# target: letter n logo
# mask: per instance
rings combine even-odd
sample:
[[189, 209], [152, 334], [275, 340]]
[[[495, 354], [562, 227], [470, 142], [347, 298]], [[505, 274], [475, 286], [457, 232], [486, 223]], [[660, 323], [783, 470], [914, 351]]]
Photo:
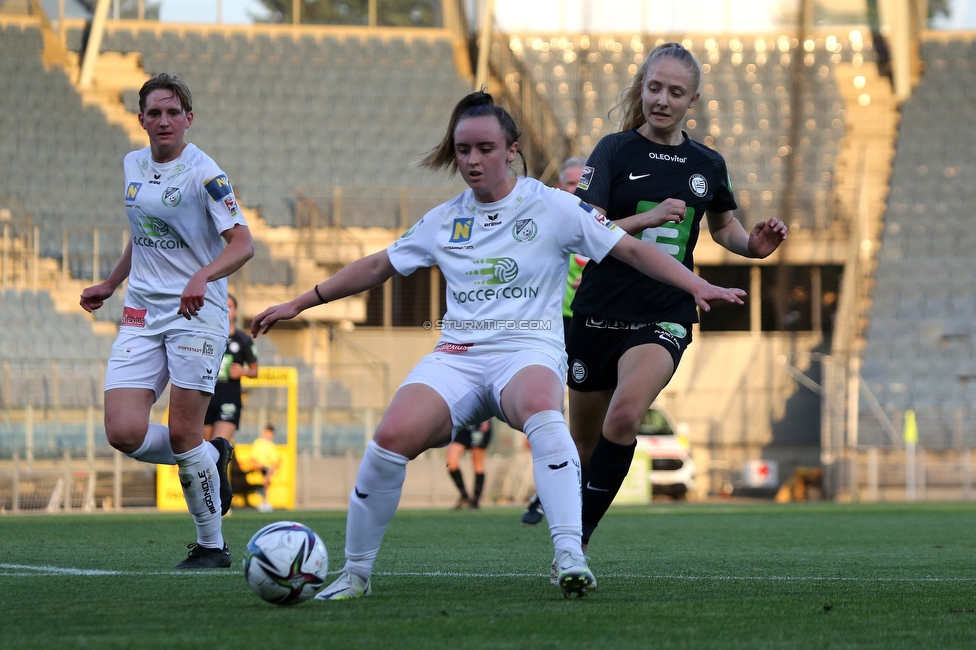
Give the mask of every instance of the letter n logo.
[[471, 232], [474, 220], [472, 216], [467, 218], [456, 218], [453, 223], [450, 241], [452, 243], [467, 242], [471, 239]]

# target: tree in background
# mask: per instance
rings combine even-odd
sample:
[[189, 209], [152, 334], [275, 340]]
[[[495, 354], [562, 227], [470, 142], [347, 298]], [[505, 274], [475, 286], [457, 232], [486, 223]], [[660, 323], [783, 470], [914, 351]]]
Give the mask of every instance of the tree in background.
[[[440, 2], [436, 0], [377, 0], [377, 24], [381, 26], [416, 27], [436, 27], [442, 25]], [[301, 0], [301, 22], [307, 24], [367, 25], [369, 17], [369, 0]], [[293, 0], [260, 0], [268, 9], [271, 16], [266, 22], [290, 23], [292, 19]]]

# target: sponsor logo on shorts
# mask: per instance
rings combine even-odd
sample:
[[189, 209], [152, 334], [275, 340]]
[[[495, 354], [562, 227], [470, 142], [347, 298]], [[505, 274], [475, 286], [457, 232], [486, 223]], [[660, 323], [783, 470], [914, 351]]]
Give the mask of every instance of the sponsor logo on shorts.
[[708, 186], [705, 177], [696, 173], [691, 176], [689, 180], [689, 187], [696, 196], [703, 197], [708, 193]]
[[517, 262], [514, 259], [507, 257], [501, 258], [489, 258], [478, 260], [474, 260], [473, 264], [482, 265], [481, 268], [465, 272], [465, 275], [472, 276], [485, 277], [485, 279], [475, 281], [475, 285], [489, 285], [506, 284], [513, 281], [517, 278], [519, 270]]
[[142, 328], [146, 327], [145, 318], [148, 309], [138, 309], [126, 306], [123, 310], [120, 326]]
[[204, 187], [214, 202], [218, 201], [222, 199], [233, 191], [226, 174], [222, 174], [206, 181]]
[[587, 369], [584, 363], [578, 359], [574, 359], [571, 366], [571, 371], [573, 379], [578, 383], [582, 383], [586, 379], [588, 374]]
[[233, 420], [237, 412], [237, 406], [232, 403], [225, 403], [220, 405], [220, 419], [223, 421], [229, 421]]
[[514, 239], [518, 242], [529, 242], [535, 239], [538, 233], [538, 227], [533, 219], [517, 219], [511, 233]]
[[122, 346], [113, 346], [109, 358], [112, 359], [125, 361], [130, 359], [132, 350], [128, 347]]
[[645, 323], [635, 323], [619, 320], [607, 319], [589, 316], [585, 322], [585, 326], [596, 329], [622, 330], [626, 331], [639, 330], [648, 325]]
[[171, 208], [176, 207], [181, 203], [182, 199], [181, 191], [179, 187], [167, 187], [163, 192], [161, 200], [163, 205]]
[[[207, 339], [184, 336], [178, 339], [177, 344], [177, 349], [182, 352], [208, 357], [215, 357], [215, 344]], [[208, 369], [208, 373], [213, 371]]]
[[687, 334], [687, 330], [682, 324], [667, 322], [656, 322], [655, 325], [661, 329], [666, 331], [678, 338], [684, 338]]
[[589, 166], [585, 166], [582, 173], [579, 181], [577, 185], [577, 189], [588, 190], [591, 183], [595, 172], [594, 168]]
[[466, 353], [472, 344], [462, 344], [445, 342], [439, 344], [435, 347], [434, 352], [441, 352], [451, 354], [457, 354]]

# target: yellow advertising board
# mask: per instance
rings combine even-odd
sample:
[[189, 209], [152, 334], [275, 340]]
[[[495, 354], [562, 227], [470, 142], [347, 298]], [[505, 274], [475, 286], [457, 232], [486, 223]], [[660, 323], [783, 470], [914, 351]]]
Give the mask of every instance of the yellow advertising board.
[[[268, 493], [269, 502], [277, 509], [290, 509], [294, 508], [296, 483], [295, 478], [297, 451], [297, 410], [298, 376], [296, 367], [260, 367], [257, 378], [242, 377], [242, 386], [246, 388], [269, 387], [285, 387], [287, 391], [287, 437], [285, 445], [277, 445], [280, 459], [279, 469], [273, 474]], [[188, 511], [179, 480], [177, 465], [157, 465], [157, 508], [166, 511]], [[235, 455], [242, 466], [247, 467], [251, 448], [250, 444], [235, 445]], [[252, 473], [248, 476], [251, 482], [257, 482], [258, 474]], [[260, 497], [252, 495], [250, 503], [256, 506]], [[243, 506], [243, 499], [235, 498], [234, 505]]]

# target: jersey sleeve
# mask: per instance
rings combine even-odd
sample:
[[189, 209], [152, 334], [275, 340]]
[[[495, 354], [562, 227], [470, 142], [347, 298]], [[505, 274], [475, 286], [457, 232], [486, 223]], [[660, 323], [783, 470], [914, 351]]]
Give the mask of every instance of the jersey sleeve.
[[580, 198], [587, 203], [598, 206], [605, 210], [609, 207], [612, 175], [612, 163], [614, 156], [614, 138], [608, 136], [600, 140], [586, 163], [575, 193]]
[[404, 276], [408, 276], [418, 269], [433, 266], [436, 262], [432, 254], [439, 222], [437, 209], [429, 212], [386, 249], [391, 262], [397, 272]]
[[256, 350], [253, 339], [245, 334], [246, 338], [245, 345], [241, 347], [245, 362], [249, 365], [255, 364], [258, 360]]
[[716, 190], [712, 199], [709, 203], [706, 209], [711, 212], [716, 213], [722, 213], [735, 210], [737, 206], [732, 189], [732, 185], [726, 164], [723, 158], [719, 157], [715, 162], [716, 172], [718, 182]]
[[626, 233], [592, 206], [564, 193], [564, 197], [559, 197], [557, 205], [559, 210], [567, 213], [560, 219], [560, 223], [565, 223], [569, 226], [559, 229], [560, 246], [564, 253], [580, 253], [599, 263]]
[[208, 211], [219, 233], [223, 233], [236, 225], [247, 225], [240, 209], [237, 203], [233, 188], [226, 174], [215, 164], [210, 164], [203, 167], [201, 179]]

